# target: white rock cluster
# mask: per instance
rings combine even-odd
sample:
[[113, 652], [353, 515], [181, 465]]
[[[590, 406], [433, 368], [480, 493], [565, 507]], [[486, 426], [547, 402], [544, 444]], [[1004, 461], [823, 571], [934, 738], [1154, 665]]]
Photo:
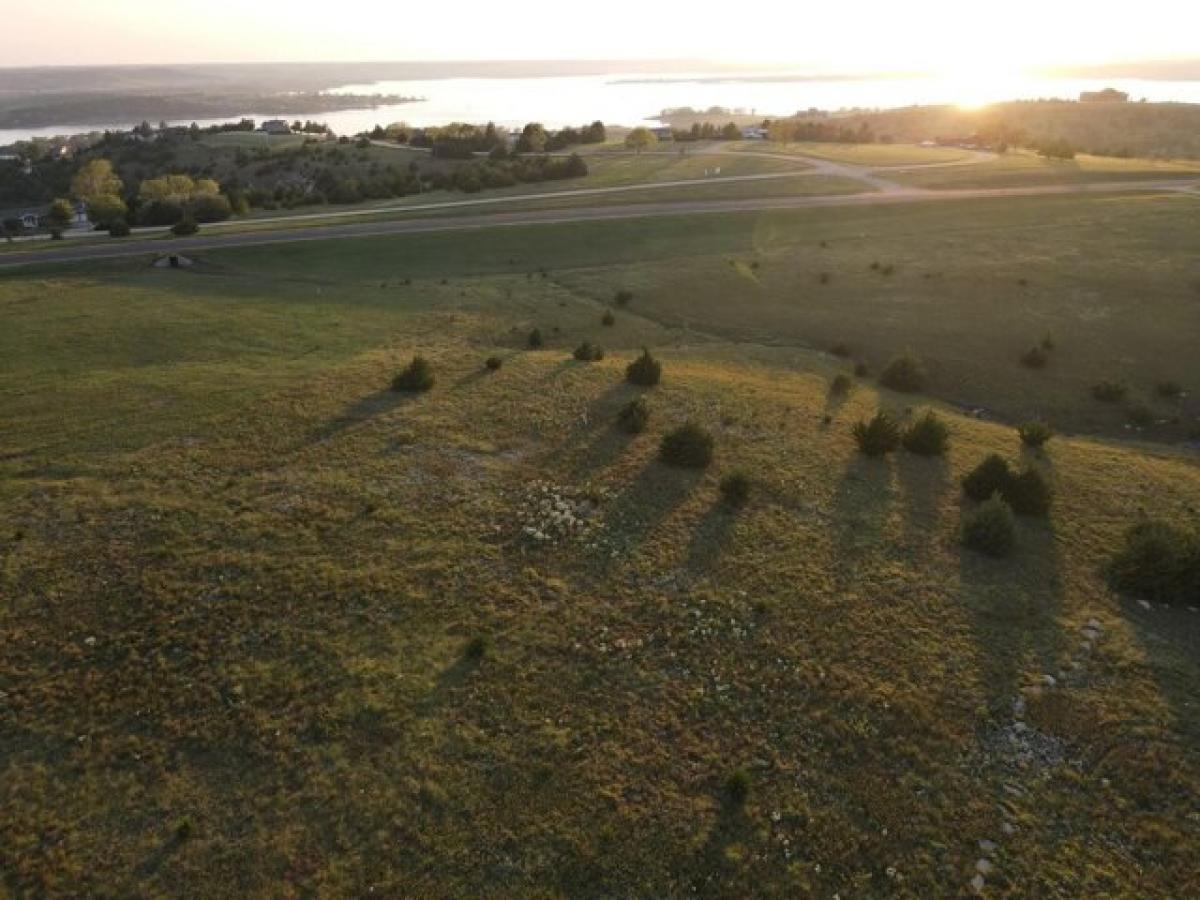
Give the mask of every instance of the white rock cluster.
[[600, 505], [607, 496], [605, 491], [586, 491], [545, 482], [535, 482], [518, 508], [518, 518], [522, 536], [537, 544], [556, 544], [588, 534], [602, 526], [599, 520]]

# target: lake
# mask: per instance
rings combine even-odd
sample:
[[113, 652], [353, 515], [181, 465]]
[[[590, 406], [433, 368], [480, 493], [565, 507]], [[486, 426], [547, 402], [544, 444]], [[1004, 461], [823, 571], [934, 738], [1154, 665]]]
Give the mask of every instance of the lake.
[[[517, 127], [534, 120], [553, 128], [599, 120], [609, 124], [632, 125], [656, 121], [662, 109], [689, 106], [699, 110], [717, 106], [765, 116], [778, 116], [813, 107], [829, 110], [953, 103], [972, 105], [1011, 99], [1076, 98], [1081, 91], [1113, 87], [1128, 92], [1132, 99], [1200, 103], [1200, 81], [1169, 81], [1136, 79], [1020, 78], [995, 81], [917, 77], [868, 78], [734, 77], [701, 72], [690, 75], [618, 75], [509, 78], [451, 78], [344, 85], [330, 93], [380, 93], [423, 98], [418, 102], [313, 115], [340, 134], [352, 134], [401, 120], [420, 127], [456, 121], [493, 122], [506, 127]], [[64, 125], [43, 128], [0, 130], [0, 146], [24, 139], [132, 127], [133, 121]], [[197, 120], [201, 127], [248, 116], [257, 120], [280, 117], [276, 111], [263, 108], [217, 119]]]

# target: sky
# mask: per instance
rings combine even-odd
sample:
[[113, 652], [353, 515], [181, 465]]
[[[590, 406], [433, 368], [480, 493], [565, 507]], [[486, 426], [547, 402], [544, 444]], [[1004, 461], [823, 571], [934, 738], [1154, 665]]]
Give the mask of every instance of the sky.
[[482, 0], [456, 0], [452, 3], [369, 2], [365, 0], [63, 0], [43, 3], [0, 0], [0, 66], [220, 62], [550, 59], [696, 59], [791, 66], [817, 72], [922, 71], [947, 76], [993, 77], [1038, 66], [1200, 57], [1200, 0], [1141, 0], [1137, 4], [1070, 0], [1008, 0], [982, 3], [969, 0], [833, 0], [805, 4], [792, 0], [746, 0], [718, 3], [647, 0], [605, 0], [599, 4], [524, 0], [517, 4]]

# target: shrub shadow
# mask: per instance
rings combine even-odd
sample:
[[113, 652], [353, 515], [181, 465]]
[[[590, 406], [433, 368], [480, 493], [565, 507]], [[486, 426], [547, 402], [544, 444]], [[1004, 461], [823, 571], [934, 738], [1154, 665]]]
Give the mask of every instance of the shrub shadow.
[[331, 439], [345, 432], [415, 401], [421, 395], [414, 393], [398, 392], [383, 388], [348, 405], [338, 416], [309, 433], [299, 444], [296, 449], [303, 449]]
[[683, 504], [704, 476], [700, 470], [675, 468], [652, 458], [612, 503], [606, 515], [612, 537], [618, 537], [626, 553], [631, 552], [646, 542], [654, 530], [674, 511]]
[[709, 573], [715, 569], [723, 553], [743, 511], [718, 498], [712, 504], [693, 532], [687, 555], [687, 567], [699, 573]]
[[904, 543], [911, 552], [915, 553], [929, 546], [936, 538], [942, 520], [941, 509], [942, 500], [950, 486], [950, 466], [945, 456], [923, 457], [907, 453], [899, 453], [896, 459], [895, 467], [899, 488]]
[[836, 546], [836, 565], [843, 580], [856, 578], [858, 565], [863, 558], [880, 550], [895, 490], [893, 465], [890, 460], [869, 458], [857, 453], [846, 465], [836, 490], [833, 502], [833, 524]]

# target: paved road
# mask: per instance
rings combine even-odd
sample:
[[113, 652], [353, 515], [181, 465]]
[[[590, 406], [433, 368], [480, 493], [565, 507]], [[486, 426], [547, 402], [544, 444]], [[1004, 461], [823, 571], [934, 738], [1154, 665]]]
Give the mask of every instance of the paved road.
[[0, 271], [36, 264], [77, 262], [140, 256], [161, 256], [169, 252], [188, 254], [202, 251], [362, 237], [473, 230], [517, 226], [845, 206], [886, 205], [919, 202], [942, 202], [996, 198], [1094, 194], [1190, 192], [1196, 187], [1196, 179], [1173, 181], [1146, 181], [929, 191], [898, 186], [894, 191], [862, 194], [649, 203], [621, 206], [489, 213], [449, 218], [417, 218], [383, 222], [328, 225], [285, 231], [268, 231], [207, 235], [163, 241], [114, 241], [110, 243], [60, 247], [40, 251], [0, 253]]

